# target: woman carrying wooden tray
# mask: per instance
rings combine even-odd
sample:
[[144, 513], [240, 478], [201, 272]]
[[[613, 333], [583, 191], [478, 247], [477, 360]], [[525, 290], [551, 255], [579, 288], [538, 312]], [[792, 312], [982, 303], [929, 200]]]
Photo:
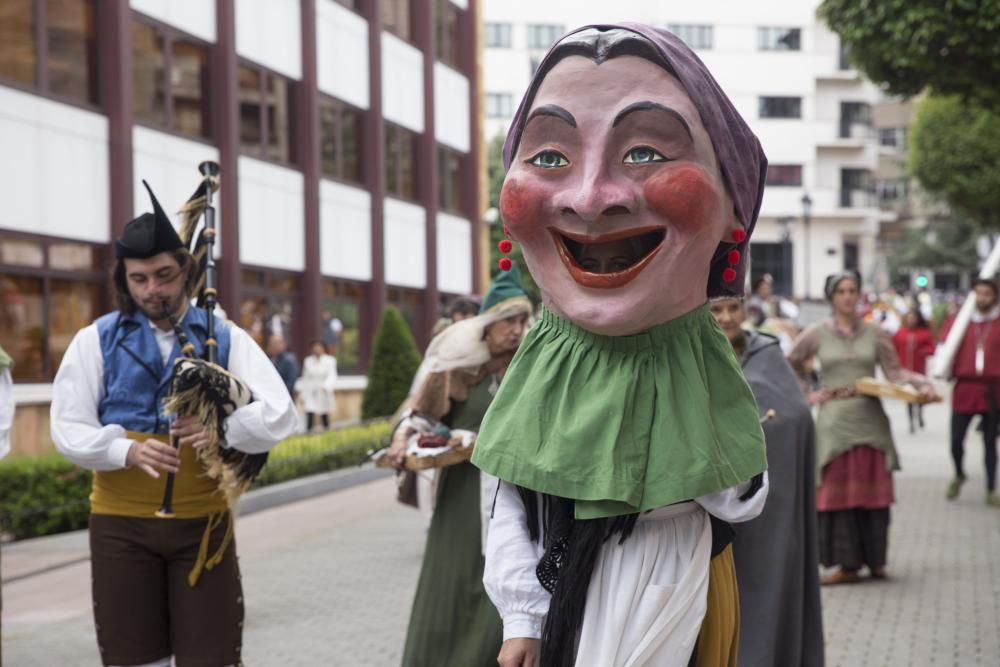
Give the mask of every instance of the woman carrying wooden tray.
[[[484, 567], [481, 507], [484, 495], [492, 500], [498, 482], [482, 482], [480, 472], [467, 461], [441, 468], [437, 483], [437, 495], [411, 614], [402, 663], [403, 667], [459, 665], [473, 667], [494, 665], [503, 638], [500, 618], [483, 588]], [[453, 430], [478, 431], [482, 420], [523, 337], [533, 308], [521, 285], [520, 274], [516, 266], [509, 272], [500, 274], [485, 297], [480, 315], [451, 325], [432, 340], [415, 384], [417, 388], [410, 400], [410, 409], [396, 430], [387, 457], [398, 468], [404, 467], [409, 438], [419, 430], [417, 412], [440, 421]]]
[[807, 394], [811, 404], [820, 406], [817, 421], [817, 505], [820, 561], [826, 567], [840, 566], [838, 570], [822, 579], [823, 585], [858, 582], [860, 568], [866, 565], [872, 578], [884, 579], [891, 504], [894, 500], [892, 472], [900, 468], [888, 418], [878, 397], [859, 394], [854, 387], [858, 379], [874, 376], [876, 364], [880, 366], [890, 382], [897, 384], [910, 383], [928, 398], [936, 395], [933, 387], [925, 377], [902, 368], [888, 333], [874, 324], [866, 322], [856, 313], [862, 280], [855, 270], [827, 277], [825, 292], [833, 310], [832, 317], [809, 328], [798, 337], [787, 359], [805, 384], [808, 360], [815, 358], [821, 363], [820, 388]]

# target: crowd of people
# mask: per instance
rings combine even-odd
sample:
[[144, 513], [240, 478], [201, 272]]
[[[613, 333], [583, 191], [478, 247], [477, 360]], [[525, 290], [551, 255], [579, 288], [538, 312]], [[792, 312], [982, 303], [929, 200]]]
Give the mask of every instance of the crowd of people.
[[[910, 385], [921, 401], [938, 399], [924, 367], [936, 344], [919, 300], [897, 321], [882, 304], [862, 305], [863, 281], [855, 270], [829, 276], [824, 287], [831, 315], [798, 332], [799, 309], [763, 277], [746, 296], [750, 241], [763, 195], [767, 161], [759, 142], [703, 63], [679, 38], [662, 28], [627, 24], [584, 27], [562, 38], [539, 64], [506, 138], [500, 207], [509, 237], [499, 247], [506, 255], [517, 241], [543, 299], [539, 309], [522, 289], [520, 267], [507, 258], [483, 300], [457, 300], [430, 344], [385, 456], [403, 469], [409, 440], [426, 426], [478, 432], [471, 460], [439, 469], [433, 489], [433, 511], [402, 658], [403, 666], [600, 667], [653, 666], [823, 665], [821, 586], [892, 577], [886, 555], [898, 454], [880, 398], [858, 392], [857, 381], [881, 371], [893, 385]], [[199, 269], [150, 190], [152, 211], [130, 221], [114, 244], [117, 309], [78, 332], [69, 346], [53, 385], [52, 438], [70, 461], [94, 471], [90, 524], [95, 628], [104, 665], [241, 665], [243, 589], [236, 551], [233, 506], [274, 445], [300, 429], [293, 395], [300, 397], [309, 429], [329, 427], [337, 365], [321, 337], [301, 367], [276, 330], [263, 351], [241, 327], [191, 305]], [[995, 281], [977, 280], [974, 312], [958, 313], [942, 328], [962, 338], [954, 354], [951, 449], [956, 473], [945, 494], [955, 499], [966, 481], [963, 442], [974, 416], [980, 416], [986, 452], [986, 503], [1000, 506], [996, 490], [997, 383], [1000, 379], [1000, 312]], [[0, 349], [0, 456], [10, 422], [9, 359]], [[911, 429], [923, 425], [918, 408], [910, 413]], [[211, 348], [215, 364], [199, 360]]]

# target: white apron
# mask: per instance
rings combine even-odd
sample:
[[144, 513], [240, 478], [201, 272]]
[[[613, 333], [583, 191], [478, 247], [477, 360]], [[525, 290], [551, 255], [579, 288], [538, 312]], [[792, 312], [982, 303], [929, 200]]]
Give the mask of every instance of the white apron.
[[621, 547], [614, 536], [602, 546], [588, 591], [575, 667], [686, 667], [694, 649], [706, 611], [712, 538], [709, 515], [694, 501], [657, 509], [640, 516], [633, 533]]

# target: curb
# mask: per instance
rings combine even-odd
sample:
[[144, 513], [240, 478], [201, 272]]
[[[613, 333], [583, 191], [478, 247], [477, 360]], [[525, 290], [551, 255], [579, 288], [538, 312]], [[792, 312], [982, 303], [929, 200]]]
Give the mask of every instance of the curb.
[[[279, 483], [250, 491], [242, 497], [236, 510], [237, 516], [245, 516], [261, 511], [335, 492], [393, 475], [394, 471], [368, 464], [310, 476]], [[60, 534], [21, 540], [2, 546], [3, 560], [19, 554], [26, 558], [35, 553], [65, 553], [65, 557], [55, 559], [34, 569], [3, 578], [2, 583], [6, 584], [46, 573], [89, 560], [89, 546], [88, 531], [84, 529]]]

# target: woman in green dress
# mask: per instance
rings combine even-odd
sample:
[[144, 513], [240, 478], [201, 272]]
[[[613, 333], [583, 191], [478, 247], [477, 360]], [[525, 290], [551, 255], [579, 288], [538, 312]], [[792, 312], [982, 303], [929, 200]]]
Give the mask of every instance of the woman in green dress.
[[876, 365], [880, 366], [889, 381], [897, 384], [910, 383], [927, 396], [935, 396], [934, 388], [923, 376], [906, 370], [901, 367], [889, 334], [875, 324], [864, 321], [857, 311], [861, 282], [856, 270], [828, 276], [825, 291], [833, 310], [832, 318], [813, 325], [798, 337], [787, 359], [805, 385], [810, 360], [820, 361], [820, 388], [807, 393], [810, 404], [820, 406], [817, 421], [817, 506], [820, 562], [827, 567], [838, 566], [838, 570], [820, 580], [827, 585], [859, 581], [859, 569], [866, 565], [872, 578], [885, 578], [890, 506], [894, 500], [892, 472], [900, 468], [888, 418], [879, 398], [857, 394], [853, 387], [858, 379], [875, 376]]
[[[483, 588], [483, 498], [491, 498], [498, 482], [486, 478], [467, 461], [439, 470], [436, 501], [427, 539], [424, 559], [412, 608], [402, 663], [405, 667], [493, 667], [502, 642], [501, 619]], [[485, 298], [480, 315], [453, 324], [436, 337], [429, 348], [409, 409], [440, 420], [450, 428], [476, 431], [525, 332], [532, 309], [516, 268], [497, 277]], [[414, 432], [405, 416], [395, 433], [389, 455], [398, 467], [405, 455], [407, 438]]]

